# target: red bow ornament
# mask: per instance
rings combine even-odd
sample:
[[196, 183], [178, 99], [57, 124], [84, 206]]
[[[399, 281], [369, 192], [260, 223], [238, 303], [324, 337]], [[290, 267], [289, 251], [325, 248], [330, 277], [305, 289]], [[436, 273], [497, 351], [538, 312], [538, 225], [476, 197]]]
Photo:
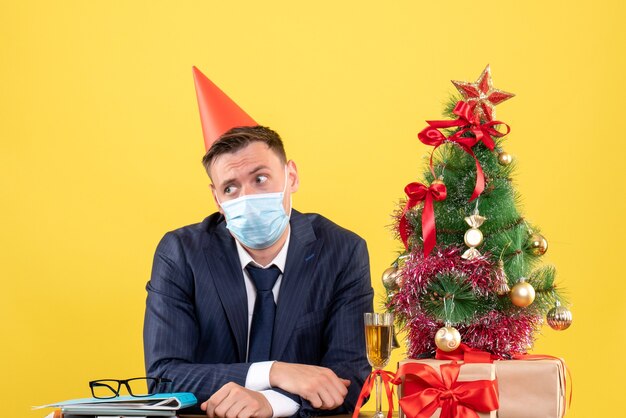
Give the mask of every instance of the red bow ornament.
[[462, 382], [457, 381], [461, 366], [457, 362], [440, 365], [441, 376], [431, 367], [425, 364], [415, 363], [406, 363], [399, 367], [394, 383], [400, 384], [403, 377], [409, 377], [416, 391], [412, 394], [399, 399], [400, 406], [408, 418], [430, 418], [438, 408], [441, 408], [440, 418], [479, 418], [477, 412], [486, 412], [497, 410], [499, 406], [496, 382], [491, 380], [481, 380]]
[[423, 184], [415, 182], [408, 184], [404, 190], [408, 198], [400, 218], [399, 231], [406, 249], [408, 250], [408, 239], [411, 233], [410, 226], [406, 217], [408, 211], [422, 201], [424, 202], [424, 206], [422, 214], [422, 234], [424, 250], [424, 255], [428, 256], [436, 244], [436, 228], [433, 201], [444, 201], [447, 195], [447, 190], [445, 184], [440, 180], [434, 180], [428, 188]]
[[[471, 106], [467, 103], [463, 101], [459, 101], [452, 112], [459, 117], [454, 120], [448, 120], [426, 121], [430, 125], [417, 134], [421, 142], [435, 147], [430, 158], [430, 169], [434, 176], [433, 164], [432, 160], [434, 152], [438, 147], [446, 142], [456, 143], [467, 153], [474, 158], [476, 165], [476, 181], [474, 190], [470, 199], [471, 202], [482, 193], [485, 187], [484, 174], [480, 164], [472, 149], [477, 144], [481, 142], [490, 150], [495, 149], [495, 143], [492, 137], [500, 137], [504, 136], [510, 132], [510, 127], [506, 124], [500, 121], [491, 121], [481, 124], [478, 116], [473, 114]], [[439, 129], [453, 128], [454, 127], [465, 127], [449, 137], [446, 137]], [[503, 124], [507, 129], [506, 133], [502, 133], [495, 129], [494, 126]], [[474, 136], [462, 136], [469, 132]]]

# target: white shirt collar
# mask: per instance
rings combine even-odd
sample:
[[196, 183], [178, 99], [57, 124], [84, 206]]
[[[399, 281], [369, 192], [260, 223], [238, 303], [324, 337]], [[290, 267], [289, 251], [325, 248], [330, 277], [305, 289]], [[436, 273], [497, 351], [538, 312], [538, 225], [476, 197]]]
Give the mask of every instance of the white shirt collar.
[[242, 270], [244, 270], [249, 263], [253, 263], [254, 265], [262, 268], [266, 268], [272, 265], [276, 265], [280, 269], [281, 273], [284, 272], [286, 260], [290, 239], [291, 231], [289, 226], [288, 234], [286, 240], [281, 249], [274, 259], [265, 266], [261, 266], [254, 260], [243, 246], [235, 239], [238, 254]]

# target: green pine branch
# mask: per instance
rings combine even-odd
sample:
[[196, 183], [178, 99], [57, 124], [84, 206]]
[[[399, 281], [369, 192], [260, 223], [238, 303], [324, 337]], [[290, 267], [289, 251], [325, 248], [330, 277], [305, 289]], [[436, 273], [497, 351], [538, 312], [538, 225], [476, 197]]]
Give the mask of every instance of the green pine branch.
[[470, 284], [461, 276], [451, 273], [440, 273], [428, 285], [426, 294], [422, 297], [421, 306], [425, 313], [437, 320], [441, 322], [449, 322], [453, 324], [464, 323], [468, 323], [477, 315], [493, 308], [493, 301], [475, 294]]

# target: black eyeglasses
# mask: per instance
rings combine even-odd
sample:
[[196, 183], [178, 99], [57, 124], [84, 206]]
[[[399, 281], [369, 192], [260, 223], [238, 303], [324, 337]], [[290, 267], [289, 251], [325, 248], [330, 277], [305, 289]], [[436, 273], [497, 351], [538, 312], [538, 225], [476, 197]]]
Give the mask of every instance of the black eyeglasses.
[[100, 399], [108, 399], [120, 396], [120, 390], [123, 384], [131, 397], [143, 397], [150, 396], [149, 391], [155, 393], [165, 393], [170, 392], [172, 380], [164, 378], [144, 377], [138, 377], [124, 380], [105, 379], [90, 381], [89, 384], [93, 397]]

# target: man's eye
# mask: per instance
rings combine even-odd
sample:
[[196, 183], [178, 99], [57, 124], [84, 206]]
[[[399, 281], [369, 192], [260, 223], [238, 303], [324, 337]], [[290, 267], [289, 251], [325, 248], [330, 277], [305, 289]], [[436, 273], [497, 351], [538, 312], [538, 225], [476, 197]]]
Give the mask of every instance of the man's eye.
[[261, 175], [260, 175], [256, 177], [256, 182], [259, 184], [265, 183], [267, 180], [267, 176]]
[[233, 186], [228, 186], [224, 188], [224, 194], [231, 194], [237, 189]]

